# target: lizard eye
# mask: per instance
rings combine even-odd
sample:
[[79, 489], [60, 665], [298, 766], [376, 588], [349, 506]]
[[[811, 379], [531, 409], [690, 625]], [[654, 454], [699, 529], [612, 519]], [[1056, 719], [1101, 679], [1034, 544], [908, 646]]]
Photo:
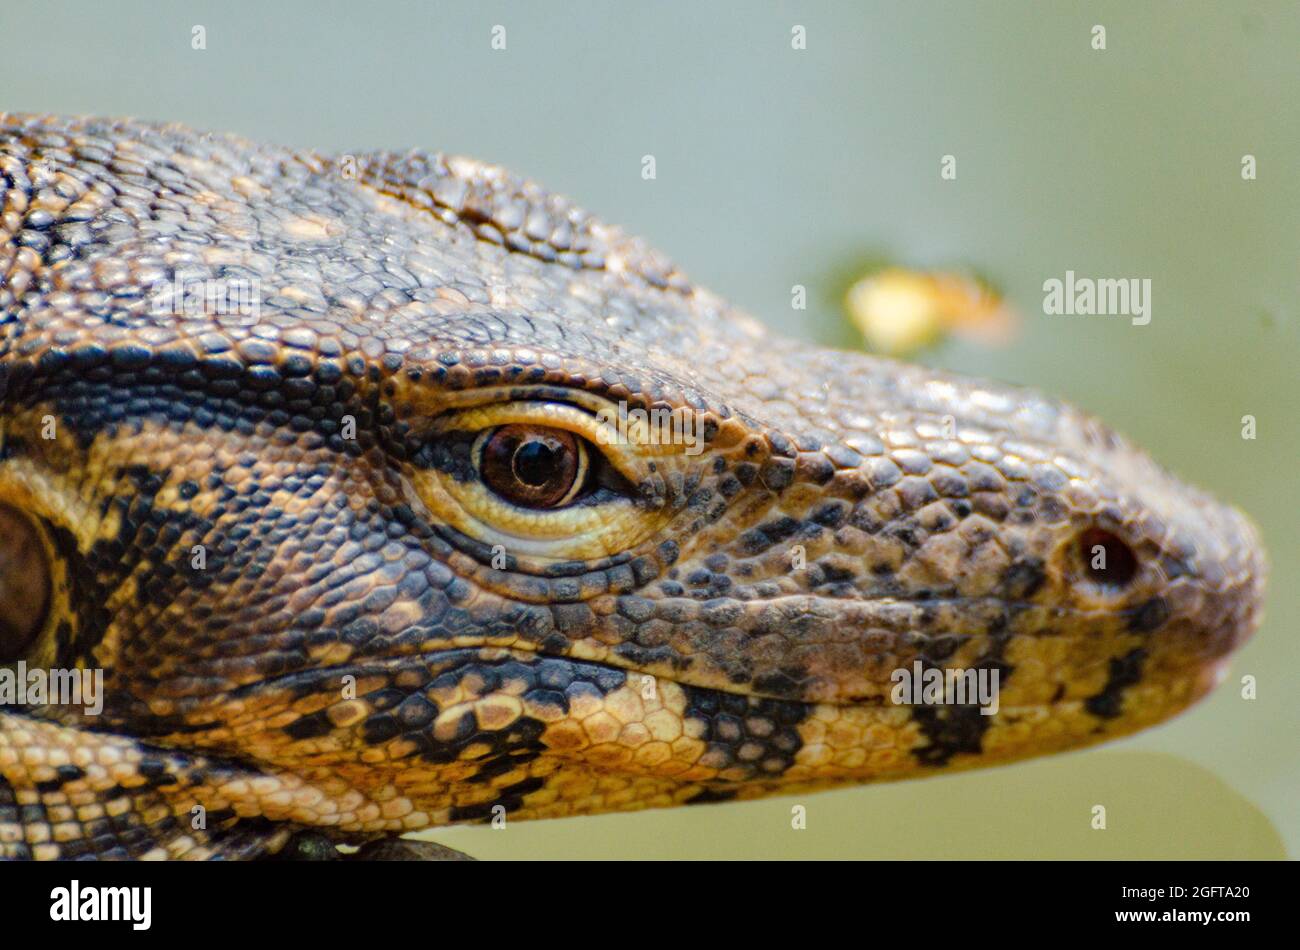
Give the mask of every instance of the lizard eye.
[[1080, 553], [1089, 579], [1107, 589], [1118, 590], [1126, 586], [1133, 580], [1138, 568], [1137, 557], [1130, 546], [1113, 533], [1100, 528], [1090, 528], [1082, 533], [1079, 539]]
[[589, 456], [584, 440], [569, 431], [548, 427], [524, 424], [510, 424], [489, 430], [478, 436], [473, 451], [483, 482], [495, 493], [513, 504], [533, 509], [546, 509], [559, 507], [573, 500], [584, 484], [589, 464]]
[[421, 446], [411, 457], [411, 483], [433, 518], [461, 536], [517, 559], [515, 564], [596, 559], [618, 555], [654, 535], [680, 510], [679, 475], [693, 464], [680, 445], [649, 442], [639, 428], [620, 431], [608, 419], [617, 419], [618, 407], [593, 399], [585, 407], [552, 399], [518, 399], [471, 404], [434, 417]]
[[25, 656], [44, 626], [49, 606], [52, 585], [50, 566], [45, 549], [35, 525], [26, 514], [8, 505], [0, 505], [0, 663], [15, 661]]

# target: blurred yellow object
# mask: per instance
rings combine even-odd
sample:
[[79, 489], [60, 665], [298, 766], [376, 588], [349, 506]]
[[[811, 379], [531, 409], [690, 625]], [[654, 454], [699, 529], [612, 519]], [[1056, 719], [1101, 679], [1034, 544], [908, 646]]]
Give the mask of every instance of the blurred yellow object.
[[935, 344], [951, 332], [987, 345], [1004, 345], [1014, 338], [1018, 322], [1017, 314], [989, 287], [969, 277], [948, 273], [928, 273], [889, 267], [869, 275], [854, 283], [847, 293], [845, 302], [850, 318], [862, 333], [869, 348], [876, 352], [898, 356], [908, 355]]

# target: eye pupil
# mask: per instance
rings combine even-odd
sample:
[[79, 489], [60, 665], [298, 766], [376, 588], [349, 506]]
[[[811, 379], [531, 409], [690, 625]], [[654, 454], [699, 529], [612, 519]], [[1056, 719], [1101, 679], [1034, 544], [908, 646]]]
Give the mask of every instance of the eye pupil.
[[586, 451], [578, 437], [568, 431], [533, 425], [515, 424], [499, 427], [484, 434], [477, 457], [480, 473], [486, 486], [509, 502], [522, 507], [537, 508], [556, 507], [570, 500], [583, 481], [587, 462]]
[[554, 477], [563, 449], [555, 440], [544, 438], [533, 438], [522, 443], [516, 450], [513, 457], [513, 472], [522, 482], [532, 487], [543, 487]]

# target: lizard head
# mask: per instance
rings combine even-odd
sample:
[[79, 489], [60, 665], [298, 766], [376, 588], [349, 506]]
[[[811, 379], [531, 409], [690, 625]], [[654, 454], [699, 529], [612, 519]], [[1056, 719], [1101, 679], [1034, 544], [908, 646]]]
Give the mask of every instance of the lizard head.
[[684, 277], [655, 252], [542, 189], [492, 166], [422, 152], [325, 159], [167, 126], [0, 115], [1, 311], [0, 664], [104, 670], [102, 710], [31, 702], [0, 709], [3, 780], [51, 808], [83, 800], [116, 808], [124, 827], [81, 815], [53, 853], [250, 854], [272, 848], [262, 827], [321, 827], [354, 838], [498, 816], [545, 817], [743, 797], [995, 763], [1086, 744], [1163, 721], [1206, 693], [1256, 623], [1264, 573], [1259, 541], [1245, 517], [1175, 479], [1091, 417], [1027, 391], [781, 340]]

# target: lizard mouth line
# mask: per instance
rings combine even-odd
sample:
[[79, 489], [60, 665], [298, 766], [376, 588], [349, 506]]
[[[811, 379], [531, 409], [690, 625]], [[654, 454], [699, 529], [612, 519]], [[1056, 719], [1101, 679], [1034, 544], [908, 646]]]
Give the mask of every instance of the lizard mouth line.
[[[848, 696], [783, 694], [737, 683], [687, 675], [688, 671], [647, 672], [629, 663], [611, 662], [611, 657], [551, 651], [521, 639], [498, 638], [457, 641], [431, 649], [371, 656], [266, 678], [229, 690], [222, 698], [243, 699], [262, 691], [295, 690], [350, 676], [357, 679], [417, 664], [441, 667], [456, 657], [515, 658], [527, 661], [553, 661], [601, 669], [636, 686], [649, 682], [773, 702], [846, 708], [875, 707], [912, 704], [891, 702], [890, 695], [895, 681], [890, 678], [904, 671], [910, 673], [919, 661], [924, 668], [958, 675], [1000, 668], [1002, 687], [1014, 677], [1015, 667], [994, 655], [980, 656], [965, 664], [921, 656], [899, 658], [892, 665], [878, 664], [871, 677], [862, 680], [873, 692]], [[1216, 685], [1225, 679], [1232, 659], [1227, 655], [1199, 657], [1181, 655], [1162, 665], [1160, 672], [1148, 672], [1146, 676], [1170, 681], [1211, 679]], [[1116, 662], [1116, 658], [1104, 656], [1089, 665], [1071, 670], [1071, 679], [1099, 672]], [[1026, 708], [1055, 705], [1056, 699], [1049, 703], [1023, 704]], [[948, 635], [960, 639], [969, 639], [979, 635]], [[1000, 650], [1005, 649], [1005, 641], [996, 641]]]

